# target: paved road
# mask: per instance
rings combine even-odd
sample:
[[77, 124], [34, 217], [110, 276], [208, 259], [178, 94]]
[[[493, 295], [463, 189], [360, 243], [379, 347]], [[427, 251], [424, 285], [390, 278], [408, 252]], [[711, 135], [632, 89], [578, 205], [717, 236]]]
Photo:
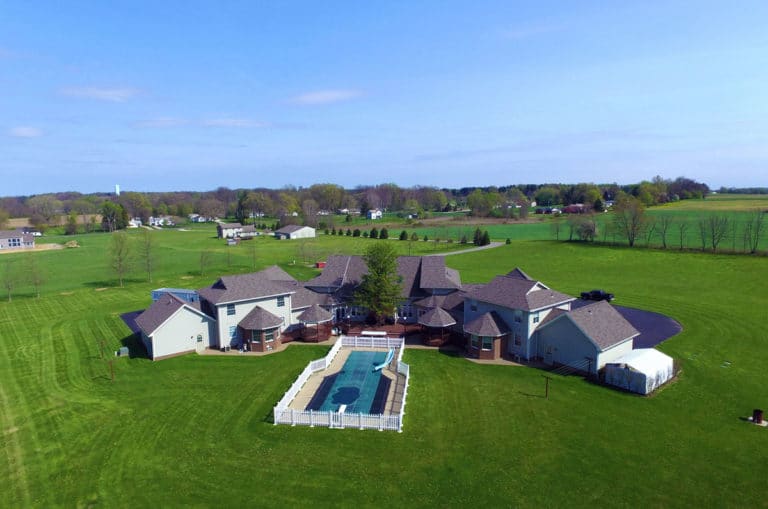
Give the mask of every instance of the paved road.
[[452, 252], [442, 253], [428, 254], [423, 256], [446, 256], [466, 253], [494, 248], [504, 245], [504, 242], [491, 242], [490, 244], [483, 246], [474, 247]]

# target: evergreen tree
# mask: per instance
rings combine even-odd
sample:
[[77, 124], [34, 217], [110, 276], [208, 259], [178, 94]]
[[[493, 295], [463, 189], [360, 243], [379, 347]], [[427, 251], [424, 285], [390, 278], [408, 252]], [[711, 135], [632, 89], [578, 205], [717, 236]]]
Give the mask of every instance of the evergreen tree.
[[387, 228], [382, 228], [379, 234], [379, 238], [382, 239], [388, 239], [388, 232]]
[[483, 235], [482, 233], [481, 241], [480, 245], [482, 246], [489, 245], [491, 242], [489, 234], [487, 230], [484, 230]]
[[373, 239], [377, 239], [379, 235], [378, 229], [374, 227], [370, 230], [369, 237]]
[[403, 241], [408, 240], [408, 236], [406, 231], [404, 230], [400, 233], [399, 240]]
[[368, 269], [356, 291], [353, 298], [355, 305], [367, 308], [379, 323], [386, 317], [393, 316], [397, 307], [402, 299], [401, 295], [400, 278], [397, 273], [397, 254], [391, 243], [373, 243], [366, 251], [363, 257]]

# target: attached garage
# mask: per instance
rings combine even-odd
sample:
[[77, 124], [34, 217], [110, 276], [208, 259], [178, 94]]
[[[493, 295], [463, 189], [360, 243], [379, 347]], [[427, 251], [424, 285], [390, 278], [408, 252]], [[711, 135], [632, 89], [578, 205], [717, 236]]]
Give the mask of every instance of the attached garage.
[[210, 346], [215, 337], [215, 320], [198, 309], [199, 303], [188, 303], [171, 294], [164, 294], [137, 318], [136, 322], [141, 330], [142, 340], [151, 359], [155, 360], [205, 349]]
[[553, 314], [554, 318], [544, 321], [536, 333], [538, 355], [546, 364], [569, 366], [576, 370], [596, 374], [603, 366], [632, 351], [634, 338], [641, 334], [607, 302], [602, 301], [570, 311]]
[[674, 363], [671, 357], [655, 349], [637, 349], [626, 354], [605, 366], [605, 379], [606, 383], [640, 394], [649, 394], [674, 377]]

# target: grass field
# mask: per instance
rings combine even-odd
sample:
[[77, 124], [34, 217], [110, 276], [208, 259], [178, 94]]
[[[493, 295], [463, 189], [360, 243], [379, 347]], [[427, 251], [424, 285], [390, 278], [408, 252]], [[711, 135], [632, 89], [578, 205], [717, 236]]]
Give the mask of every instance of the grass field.
[[[118, 315], [148, 306], [150, 284], [141, 281], [101, 291], [101, 240], [87, 238], [73, 263], [95, 262], [54, 283], [66, 292], [46, 292], [41, 299], [21, 298], [0, 305], [0, 479], [5, 507], [333, 506], [480, 507], [494, 506], [763, 507], [767, 467], [764, 452], [768, 431], [740, 421], [754, 409], [768, 407], [766, 317], [768, 264], [765, 258], [638, 250], [551, 242], [518, 242], [496, 249], [447, 258], [466, 282], [484, 281], [517, 265], [556, 289], [572, 293], [601, 286], [617, 294], [617, 303], [667, 313], [682, 323], [684, 332], [660, 346], [682, 364], [681, 378], [648, 399], [599, 387], [576, 377], [555, 377], [546, 401], [541, 370], [481, 365], [435, 351], [408, 350], [404, 357], [413, 370], [403, 433], [274, 426], [270, 423], [271, 408], [310, 359], [324, 356], [325, 347], [296, 345], [279, 354], [256, 358], [187, 355], [154, 363], [142, 358], [114, 360], [115, 380], [111, 381], [108, 363], [112, 350], [133, 339]], [[213, 275], [192, 279], [199, 245], [169, 237], [165, 265], [157, 274], [168, 287], [213, 280]], [[330, 250], [355, 248], [343, 238], [324, 247]], [[249, 269], [247, 255], [236, 264], [216, 263], [224, 268]], [[105, 341], [106, 359], [100, 357], [100, 341]], [[275, 253], [272, 260], [291, 258]]]

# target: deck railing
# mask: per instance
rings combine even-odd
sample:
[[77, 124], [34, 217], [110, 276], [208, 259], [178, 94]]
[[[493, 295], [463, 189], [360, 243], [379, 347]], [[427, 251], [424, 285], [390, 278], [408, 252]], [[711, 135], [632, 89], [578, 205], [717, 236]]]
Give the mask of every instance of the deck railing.
[[[319, 426], [341, 429], [346, 428], [392, 430], [401, 432], [409, 380], [409, 365], [401, 361], [404, 348], [404, 342], [403, 338], [385, 337], [342, 336], [334, 345], [324, 358], [311, 361], [273, 409], [274, 424], [307, 425], [312, 427]], [[326, 370], [342, 347], [352, 348], [356, 347], [367, 348], [398, 348], [398, 352], [396, 369], [398, 374], [404, 376], [404, 386], [401, 405], [398, 414], [375, 414], [304, 410], [289, 409], [290, 404], [307, 381], [313, 372]]]

